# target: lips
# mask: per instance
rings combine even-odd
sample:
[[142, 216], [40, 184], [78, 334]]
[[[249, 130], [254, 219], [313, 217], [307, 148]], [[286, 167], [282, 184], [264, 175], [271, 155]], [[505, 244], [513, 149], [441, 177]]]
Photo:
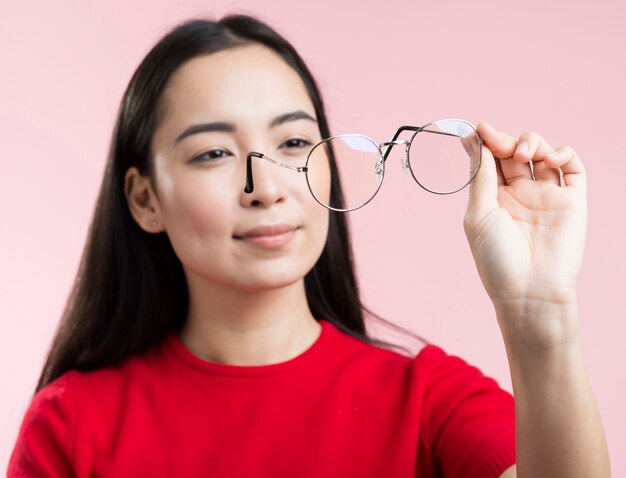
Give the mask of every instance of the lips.
[[243, 241], [248, 244], [266, 249], [273, 249], [281, 247], [285, 245], [291, 240], [298, 228], [298, 227], [287, 224], [276, 224], [274, 225], [263, 225], [257, 226], [246, 231], [240, 235], [234, 235], [235, 238]]
[[275, 225], [263, 225], [255, 227], [243, 233], [239, 237], [243, 239], [249, 238], [264, 237], [280, 235], [288, 232], [295, 231], [297, 227], [286, 224], [277, 224]]

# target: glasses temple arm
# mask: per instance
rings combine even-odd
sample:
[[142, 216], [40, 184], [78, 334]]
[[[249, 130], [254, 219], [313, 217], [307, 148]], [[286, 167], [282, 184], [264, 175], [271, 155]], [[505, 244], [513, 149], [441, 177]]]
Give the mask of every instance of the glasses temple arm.
[[419, 131], [425, 131], [431, 133], [437, 134], [444, 135], [448, 136], [461, 138], [463, 136], [456, 134], [439, 131], [435, 131], [427, 129], [423, 129]]
[[385, 162], [393, 146], [400, 143], [396, 141], [399, 135], [404, 131], [412, 131], [419, 132], [423, 131], [435, 134], [437, 134], [460, 138], [463, 136], [457, 134], [431, 130], [420, 127], [410, 126], [403, 126], [398, 128], [390, 141], [384, 144], [388, 146], [383, 155], [382, 159]]

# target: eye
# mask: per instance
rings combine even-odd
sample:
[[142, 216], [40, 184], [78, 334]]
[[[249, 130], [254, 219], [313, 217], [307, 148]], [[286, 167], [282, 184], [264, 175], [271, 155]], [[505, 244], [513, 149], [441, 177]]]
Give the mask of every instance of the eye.
[[193, 157], [189, 162], [200, 162], [213, 161], [231, 156], [233, 154], [223, 149], [216, 148], [216, 149], [209, 150], [201, 153]]
[[293, 150], [297, 150], [307, 148], [311, 146], [310, 142], [304, 139], [298, 138], [293, 138], [284, 142], [279, 148]]

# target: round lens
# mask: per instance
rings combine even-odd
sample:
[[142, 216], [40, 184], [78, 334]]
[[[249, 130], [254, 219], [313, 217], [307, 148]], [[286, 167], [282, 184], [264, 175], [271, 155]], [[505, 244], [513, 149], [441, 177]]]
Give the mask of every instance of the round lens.
[[[384, 174], [384, 165], [380, 148], [377, 143], [365, 136], [359, 135], [340, 135], [323, 141], [314, 147], [309, 155], [307, 163], [307, 178], [311, 192], [318, 202], [333, 210], [342, 211], [354, 210], [362, 206], [371, 200], [377, 192], [382, 182]], [[328, 187], [328, 178], [330, 174], [332, 181], [339, 181], [343, 194], [343, 205], [340, 198], [331, 199]], [[335, 159], [336, 168], [331, 167], [330, 160], [331, 154]]]
[[415, 133], [411, 141], [409, 152], [409, 161], [411, 172], [414, 178], [424, 189], [437, 194], [448, 194], [456, 192], [467, 186], [474, 177], [480, 165], [481, 154], [480, 139], [474, 127], [466, 121], [453, 119], [434, 121]]

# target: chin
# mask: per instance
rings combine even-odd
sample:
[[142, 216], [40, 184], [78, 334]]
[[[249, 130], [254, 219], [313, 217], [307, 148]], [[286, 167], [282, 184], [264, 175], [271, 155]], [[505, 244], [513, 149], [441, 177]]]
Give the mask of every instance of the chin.
[[304, 281], [304, 275], [297, 275], [293, 273], [289, 274], [272, 276], [267, 274], [257, 277], [252, 276], [247, 278], [244, 282], [236, 285], [240, 290], [247, 292], [266, 292], [294, 287]]

